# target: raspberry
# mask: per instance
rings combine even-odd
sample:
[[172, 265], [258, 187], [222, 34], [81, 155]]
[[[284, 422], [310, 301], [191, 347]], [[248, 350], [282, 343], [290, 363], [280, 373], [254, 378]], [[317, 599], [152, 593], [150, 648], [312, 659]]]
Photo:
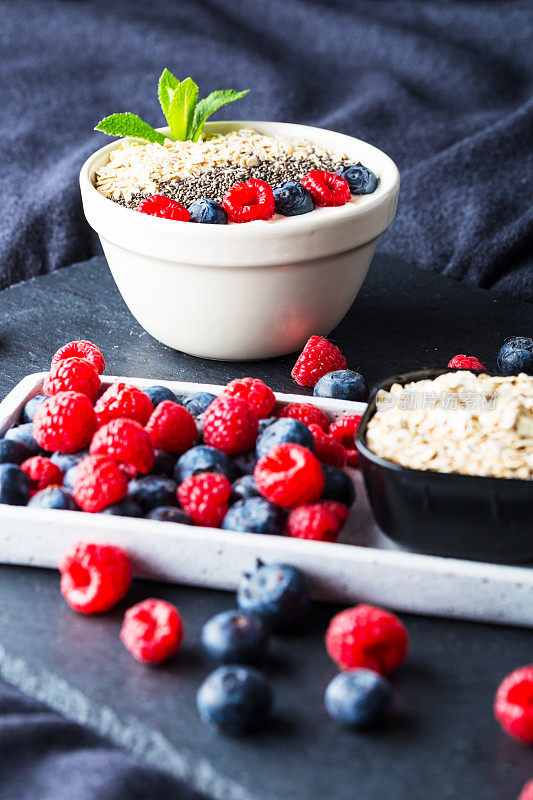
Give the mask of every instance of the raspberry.
[[96, 513], [113, 504], [123, 499], [127, 493], [128, 482], [121, 467], [112, 459], [102, 455], [92, 455], [85, 458], [76, 466], [73, 495], [75, 501], [82, 510], [91, 513]]
[[149, 598], [133, 606], [126, 611], [120, 634], [120, 638], [125, 647], [135, 659], [142, 663], [160, 663], [176, 653], [182, 641], [184, 633], [182, 620], [175, 606], [163, 600]]
[[324, 476], [318, 459], [305, 447], [291, 443], [282, 443], [275, 446], [265, 455], [260, 458], [255, 467], [253, 475], [260, 493], [270, 501], [285, 508], [292, 508], [301, 504], [313, 502], [319, 498], [324, 488]]
[[48, 458], [40, 456], [35, 456], [26, 460], [21, 464], [21, 468], [30, 479], [29, 495], [31, 497], [39, 491], [49, 486], [60, 486], [63, 482], [63, 474], [60, 468]]
[[203, 416], [203, 439], [206, 444], [222, 451], [231, 457], [247, 453], [253, 446], [256, 440], [258, 431], [258, 421], [255, 411], [247, 401], [234, 397], [220, 396], [209, 405]]
[[346, 361], [340, 350], [325, 338], [317, 336], [311, 336], [304, 347], [291, 372], [291, 376], [301, 386], [314, 386], [322, 376], [332, 371], [346, 368]]
[[43, 389], [44, 394], [51, 396], [64, 391], [72, 391], [86, 394], [94, 404], [101, 385], [101, 381], [95, 368], [85, 359], [73, 357], [60, 360], [52, 367], [49, 374], [44, 380]]
[[347, 456], [344, 447], [331, 436], [327, 435], [319, 425], [315, 424], [308, 425], [314, 439], [314, 453], [321, 463], [327, 464], [343, 469], [347, 462]]
[[62, 555], [59, 562], [59, 570], [61, 574], [60, 588], [65, 600], [72, 609], [80, 613], [89, 614], [107, 611], [125, 596], [131, 582], [131, 566], [127, 553], [121, 548], [111, 545], [104, 545], [79, 542]]
[[149, 215], [172, 220], [188, 222], [190, 218], [190, 214], [182, 204], [163, 195], [154, 194], [141, 201], [137, 207], [137, 211]]
[[62, 453], [74, 453], [88, 445], [97, 427], [97, 421], [94, 409], [86, 395], [70, 391], [57, 393], [43, 401], [37, 410], [33, 422], [34, 438], [43, 449], [49, 451], [58, 451]]
[[182, 507], [197, 525], [208, 527], [219, 527], [229, 508], [228, 500], [231, 494], [231, 485], [228, 479], [221, 474], [204, 472], [193, 475], [185, 479], [178, 489], [178, 499]]
[[237, 183], [229, 189], [222, 201], [222, 205], [232, 222], [241, 223], [256, 220], [268, 220], [274, 215], [275, 203], [273, 191], [270, 185], [264, 181], [257, 179], [251, 179], [243, 183]]
[[399, 667], [406, 657], [408, 645], [408, 635], [404, 626], [396, 616], [382, 609], [368, 605], [362, 604], [341, 612], [332, 618], [326, 634], [326, 648], [329, 655], [342, 670], [358, 667], [369, 668], [381, 674], [387, 674]]
[[310, 170], [300, 182], [311, 194], [317, 206], [341, 206], [345, 204], [350, 200], [351, 196], [349, 185], [345, 178], [335, 173], [319, 170]]
[[91, 455], [103, 455], [134, 468], [139, 472], [144, 474], [150, 472], [155, 458], [154, 450], [149, 435], [139, 422], [128, 419], [120, 418], [111, 421], [98, 429], [91, 442], [90, 451]]
[[324, 501], [311, 504], [298, 506], [290, 512], [287, 523], [287, 532], [290, 537], [319, 541], [335, 542], [348, 517], [348, 509], [343, 504], [333, 501]]
[[533, 664], [516, 669], [504, 678], [497, 690], [494, 705], [494, 713], [501, 726], [510, 735], [523, 743], [533, 744]]
[[256, 413], [258, 419], [267, 418], [275, 406], [275, 397], [273, 391], [261, 380], [248, 377], [240, 379], [236, 379], [228, 383], [221, 396], [226, 397], [236, 397], [245, 401], [253, 408]]
[[82, 340], [76, 340], [68, 343], [58, 350], [52, 358], [51, 369], [61, 360], [74, 357], [81, 358], [89, 362], [94, 367], [98, 374], [102, 374], [105, 369], [105, 362], [102, 354], [97, 346], [88, 341]]
[[137, 421], [142, 425], [146, 424], [153, 410], [152, 402], [146, 394], [136, 387], [119, 382], [111, 385], [97, 401], [95, 407], [99, 427], [116, 418], [129, 418]]
[[291, 403], [282, 407], [277, 414], [278, 418], [285, 417], [291, 418], [301, 422], [306, 425], [317, 424], [327, 433], [329, 426], [329, 419], [325, 413], [316, 406], [309, 403]]
[[159, 403], [153, 411], [145, 428], [150, 437], [154, 449], [181, 455], [193, 446], [198, 436], [197, 426], [193, 416], [184, 408], [178, 404], [169, 400], [165, 400]]
[[478, 371], [485, 371], [485, 368], [475, 356], [467, 356], [463, 354], [460, 354], [453, 357], [448, 364], [448, 368], [455, 368]]
[[348, 466], [355, 467], [359, 466], [359, 454], [355, 446], [355, 436], [362, 418], [362, 415], [349, 414], [339, 418], [330, 424], [329, 431], [329, 435], [344, 447], [346, 452]]
[[529, 780], [524, 786], [517, 800], [533, 800], [533, 780]]

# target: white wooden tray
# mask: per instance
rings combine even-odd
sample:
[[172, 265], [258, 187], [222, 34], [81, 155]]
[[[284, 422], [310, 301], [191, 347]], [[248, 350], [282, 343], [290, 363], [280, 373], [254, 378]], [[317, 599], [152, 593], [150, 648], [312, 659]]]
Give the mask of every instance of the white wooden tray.
[[[298, 540], [284, 537], [241, 533], [150, 520], [0, 505], [0, 563], [55, 568], [61, 553], [72, 542], [80, 540], [113, 543], [128, 549], [136, 575], [165, 581], [223, 589], [235, 589], [243, 572], [252, 569], [256, 560], [289, 562], [299, 566], [310, 576], [314, 598], [348, 604], [364, 601], [403, 611], [533, 627], [533, 570], [529, 567], [504, 566], [415, 554], [402, 551], [381, 533], [374, 522], [359, 473], [351, 470], [358, 496], [339, 544]], [[23, 379], [0, 404], [0, 434], [17, 421], [26, 401], [40, 392], [45, 373], [36, 373]], [[365, 404], [283, 394], [276, 394], [279, 403], [313, 402], [333, 419], [347, 412], [362, 413]], [[204, 384], [105, 376], [105, 382], [122, 380], [142, 387], [156, 383], [166, 385], [180, 395], [202, 390], [218, 394], [223, 387]]]

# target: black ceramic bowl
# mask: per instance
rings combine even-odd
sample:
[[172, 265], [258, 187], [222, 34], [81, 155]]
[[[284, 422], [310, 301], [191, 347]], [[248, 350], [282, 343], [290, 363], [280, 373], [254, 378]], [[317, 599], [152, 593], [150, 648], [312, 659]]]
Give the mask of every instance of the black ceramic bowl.
[[382, 529], [389, 537], [407, 549], [421, 553], [460, 558], [503, 563], [522, 563], [533, 560], [533, 481], [444, 473], [407, 468], [375, 455], [367, 446], [366, 435], [368, 422], [376, 411], [376, 396], [379, 389], [388, 390], [395, 383], [404, 384], [424, 379], [431, 379], [451, 370], [441, 369], [406, 373], [388, 379], [375, 389], [358, 430], [356, 441], [367, 491], [375, 518]]

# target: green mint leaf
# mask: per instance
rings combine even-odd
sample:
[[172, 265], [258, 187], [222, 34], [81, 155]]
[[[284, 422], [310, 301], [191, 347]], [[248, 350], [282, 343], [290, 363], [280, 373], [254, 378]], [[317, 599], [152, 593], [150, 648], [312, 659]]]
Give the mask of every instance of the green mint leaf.
[[198, 87], [190, 77], [182, 81], [175, 90], [173, 94], [167, 118], [173, 137], [179, 141], [185, 141], [188, 137], [192, 122], [194, 111], [198, 98]]
[[243, 98], [247, 94], [249, 90], [240, 91], [232, 90], [217, 90], [212, 92], [205, 98], [199, 101], [196, 107], [194, 114], [191, 128], [190, 137], [195, 143], [199, 139], [206, 121], [216, 110], [227, 104]]
[[171, 103], [174, 93], [179, 86], [180, 82], [169, 70], [165, 68], [160, 76], [158, 84], [158, 96], [164, 114], [167, 120]]
[[113, 114], [103, 119], [95, 126], [95, 130], [100, 131], [109, 135], [120, 137], [129, 136], [142, 139], [160, 144], [164, 144], [165, 136], [154, 129], [140, 118], [136, 115], [128, 112]]

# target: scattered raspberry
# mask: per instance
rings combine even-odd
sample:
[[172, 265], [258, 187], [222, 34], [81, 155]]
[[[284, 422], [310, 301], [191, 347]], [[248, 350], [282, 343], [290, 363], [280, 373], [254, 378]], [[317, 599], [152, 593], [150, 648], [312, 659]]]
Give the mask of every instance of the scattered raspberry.
[[120, 418], [111, 421], [98, 429], [91, 442], [90, 451], [91, 455], [103, 455], [132, 467], [139, 472], [143, 474], [150, 472], [154, 462], [155, 456], [150, 437], [141, 424], [133, 420]]
[[343, 504], [333, 501], [324, 501], [311, 504], [298, 506], [290, 512], [287, 523], [287, 532], [290, 537], [319, 541], [335, 542], [348, 517], [348, 509]]
[[30, 497], [39, 491], [49, 486], [60, 486], [63, 482], [63, 474], [60, 468], [48, 458], [40, 456], [35, 456], [28, 459], [21, 464], [21, 468], [31, 480], [29, 491]]
[[468, 370], [481, 371], [485, 371], [485, 368], [475, 356], [467, 356], [463, 354], [460, 354], [453, 357], [448, 364], [448, 368], [456, 368]]
[[181, 506], [197, 525], [208, 527], [219, 527], [229, 508], [229, 498], [232, 490], [231, 485], [227, 478], [221, 474], [203, 472], [186, 478], [178, 489], [178, 499]]
[[291, 418], [301, 422], [306, 425], [316, 424], [322, 428], [327, 433], [329, 426], [329, 419], [325, 413], [318, 407], [309, 403], [291, 403], [282, 407], [277, 414], [278, 418], [283, 417]]
[[332, 371], [346, 368], [346, 361], [340, 350], [325, 338], [317, 336], [311, 336], [297, 360], [291, 372], [291, 376], [301, 386], [314, 386], [322, 376]]
[[510, 735], [523, 743], [533, 744], [533, 664], [517, 669], [504, 678], [497, 690], [494, 705], [494, 713], [501, 726]]
[[355, 467], [359, 466], [359, 454], [355, 445], [355, 436], [362, 418], [362, 415], [349, 414], [339, 418], [330, 424], [329, 431], [329, 435], [342, 445], [346, 452], [348, 466]]
[[324, 476], [318, 459], [305, 447], [291, 443], [282, 443], [275, 446], [265, 455], [260, 458], [254, 469], [254, 478], [261, 494], [269, 500], [276, 504], [286, 508], [293, 508], [302, 504], [313, 502], [319, 498], [324, 488]]
[[257, 220], [267, 220], [273, 216], [275, 208], [275, 201], [271, 186], [264, 181], [257, 179], [251, 179], [243, 183], [237, 183], [229, 189], [223, 199], [222, 204], [231, 221], [239, 223]]
[[236, 397], [247, 402], [255, 410], [258, 420], [269, 416], [275, 405], [275, 397], [273, 392], [262, 380], [249, 377], [240, 379], [236, 379], [228, 383], [220, 396], [227, 397]]
[[131, 582], [131, 566], [127, 553], [120, 547], [79, 542], [63, 554], [59, 562], [59, 570], [61, 574], [60, 588], [65, 600], [72, 609], [80, 613], [89, 614], [107, 611], [125, 596]]
[[203, 437], [205, 444], [209, 445], [224, 452], [231, 457], [246, 453], [254, 446], [258, 431], [258, 421], [255, 411], [247, 401], [234, 397], [220, 396], [208, 406], [203, 417]]
[[342, 670], [359, 667], [368, 668], [382, 674], [387, 674], [395, 670], [405, 659], [408, 647], [408, 635], [404, 626], [396, 616], [382, 609], [368, 605], [362, 604], [341, 612], [332, 618], [326, 634], [326, 648], [328, 653]]
[[163, 195], [154, 194], [141, 201], [137, 207], [137, 211], [149, 215], [172, 220], [188, 222], [190, 218], [190, 215], [187, 209], [180, 203]]
[[327, 434], [323, 430], [318, 424], [312, 424], [308, 426], [314, 438], [314, 453], [320, 462], [342, 469], [346, 466], [347, 460], [347, 455], [343, 445]]
[[83, 359], [87, 361], [94, 367], [98, 374], [102, 374], [105, 369], [105, 362], [102, 354], [98, 347], [90, 342], [85, 340], [79, 340], [70, 342], [59, 349], [52, 358], [51, 369], [61, 360], [74, 357]]
[[43, 393], [49, 396], [65, 391], [73, 391], [87, 395], [93, 404], [96, 400], [101, 384], [100, 378], [95, 368], [85, 359], [74, 357], [59, 360], [51, 369], [43, 384]]
[[198, 436], [198, 431], [194, 418], [186, 409], [169, 399], [158, 404], [151, 414], [145, 429], [149, 435], [154, 449], [174, 453], [180, 455], [193, 446]]
[[84, 512], [96, 513], [123, 499], [127, 493], [128, 482], [121, 467], [113, 460], [103, 455], [91, 455], [82, 460], [76, 468], [73, 495], [75, 501]]
[[529, 780], [523, 788], [517, 800], [533, 800], [533, 780]]
[[349, 185], [345, 178], [335, 173], [319, 170], [310, 170], [300, 182], [311, 194], [317, 206], [341, 206], [347, 203], [351, 199], [351, 195]]
[[95, 407], [99, 427], [116, 418], [126, 418], [136, 420], [142, 425], [146, 424], [153, 410], [152, 402], [148, 396], [137, 387], [124, 383], [118, 382], [112, 384], [96, 402]]
[[69, 391], [53, 395], [42, 402], [37, 411], [34, 418], [34, 438], [43, 449], [51, 452], [56, 450], [62, 453], [74, 453], [88, 445], [97, 427], [97, 421], [94, 409], [87, 395]]
[[127, 610], [124, 619], [120, 634], [120, 638], [125, 647], [135, 659], [142, 663], [160, 663], [176, 653], [180, 646], [184, 633], [182, 621], [176, 607], [166, 601], [150, 598], [135, 605]]

